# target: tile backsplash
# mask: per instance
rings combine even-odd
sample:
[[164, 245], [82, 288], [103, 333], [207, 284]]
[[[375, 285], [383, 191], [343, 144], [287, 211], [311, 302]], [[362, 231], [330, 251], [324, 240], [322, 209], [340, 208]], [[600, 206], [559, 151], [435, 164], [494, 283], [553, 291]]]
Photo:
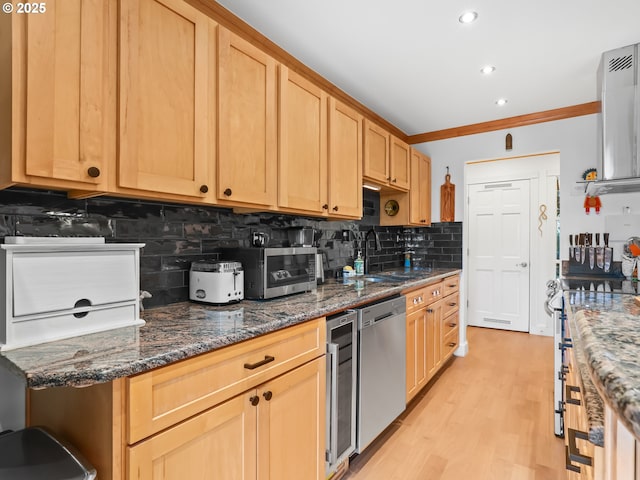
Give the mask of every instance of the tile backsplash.
[[403, 266], [405, 252], [410, 252], [415, 265], [462, 268], [462, 223], [434, 223], [430, 228], [379, 227], [379, 195], [374, 192], [364, 191], [362, 221], [328, 221], [314, 218], [269, 213], [249, 214], [234, 214], [231, 209], [101, 197], [79, 200], [68, 199], [65, 193], [14, 188], [0, 190], [0, 238], [8, 235], [39, 236], [104, 236], [107, 242], [145, 242], [141, 257], [141, 289], [149, 291], [154, 297], [145, 300], [145, 307], [164, 305], [188, 299], [189, 270], [192, 260], [217, 259], [222, 247], [249, 246], [252, 231], [267, 232], [271, 246], [287, 245], [286, 229], [299, 226], [312, 227], [319, 232], [318, 249], [325, 252], [327, 270], [324, 276], [333, 276], [346, 264], [352, 265], [358, 249], [362, 249], [364, 234], [372, 227], [377, 232], [381, 243], [381, 252], [374, 251], [373, 239], [369, 237], [370, 271]]

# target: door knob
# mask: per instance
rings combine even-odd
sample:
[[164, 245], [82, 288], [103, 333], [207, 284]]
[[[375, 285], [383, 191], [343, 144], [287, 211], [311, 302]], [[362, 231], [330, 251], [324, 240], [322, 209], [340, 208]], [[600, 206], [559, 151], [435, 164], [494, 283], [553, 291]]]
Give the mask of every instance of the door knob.
[[528, 263], [526, 262], [520, 262], [522, 263], [515, 265], [518, 266], [523, 267], [523, 268], [528, 266]]

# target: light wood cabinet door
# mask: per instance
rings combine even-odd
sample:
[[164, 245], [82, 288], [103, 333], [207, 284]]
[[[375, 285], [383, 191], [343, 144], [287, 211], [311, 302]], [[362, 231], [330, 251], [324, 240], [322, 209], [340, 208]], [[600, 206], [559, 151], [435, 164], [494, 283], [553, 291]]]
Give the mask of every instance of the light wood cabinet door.
[[109, 164], [115, 159], [116, 40], [117, 4], [98, 0], [51, 0], [46, 2], [46, 13], [6, 15], [2, 29], [12, 37], [12, 59], [1, 76], [0, 82], [3, 86], [11, 74], [6, 95], [12, 94], [12, 119], [3, 124], [12, 129], [11, 150], [12, 154], [11, 171], [7, 169], [9, 162], [1, 166], [0, 184], [25, 183], [37, 186], [94, 191], [106, 190]]
[[358, 112], [335, 99], [330, 97], [329, 102], [329, 215], [333, 217], [358, 219], [362, 217], [362, 117]]
[[180, 0], [128, 0], [120, 3], [120, 74], [118, 187], [155, 192], [162, 198], [162, 194], [173, 194], [204, 198], [212, 187], [210, 173], [213, 167], [215, 149], [211, 138], [215, 111], [211, 109], [215, 91], [215, 23], [202, 13]]
[[251, 401], [256, 395], [256, 391], [252, 390], [200, 414], [127, 449], [127, 471], [129, 480], [180, 480], [185, 479], [196, 480], [217, 479], [240, 480], [256, 478], [257, 440], [256, 428], [258, 411]]
[[324, 454], [325, 450], [325, 357], [322, 356], [265, 384], [258, 388], [258, 397], [260, 401], [258, 408], [258, 479], [291, 479], [324, 480], [325, 476]]
[[431, 165], [430, 158], [411, 148], [411, 180], [410, 191], [409, 214], [410, 224], [423, 226], [427, 226], [431, 224]]
[[426, 307], [426, 335], [427, 339], [426, 352], [426, 358], [427, 378], [432, 378], [438, 370], [441, 364], [441, 329], [442, 307], [442, 301], [440, 300]]
[[317, 214], [328, 213], [327, 181], [327, 94], [322, 89], [285, 67], [281, 65], [279, 80], [279, 106], [278, 207]]
[[428, 379], [427, 374], [427, 319], [425, 307], [407, 315], [407, 328], [406, 351], [407, 355], [406, 366], [406, 399], [407, 403], [414, 397], [427, 382]]
[[410, 184], [410, 180], [411, 150], [409, 145], [394, 136], [390, 136], [389, 159], [390, 166], [389, 169], [389, 184], [395, 188], [405, 190], [409, 190]]
[[380, 126], [366, 119], [364, 121], [364, 158], [363, 177], [385, 185], [388, 184], [391, 179], [389, 168], [389, 152], [390, 134]]
[[277, 202], [277, 106], [276, 61], [264, 52], [228, 30], [219, 27], [218, 47], [219, 75], [218, 96], [219, 120], [217, 184], [217, 198], [221, 203], [249, 205], [275, 206]]

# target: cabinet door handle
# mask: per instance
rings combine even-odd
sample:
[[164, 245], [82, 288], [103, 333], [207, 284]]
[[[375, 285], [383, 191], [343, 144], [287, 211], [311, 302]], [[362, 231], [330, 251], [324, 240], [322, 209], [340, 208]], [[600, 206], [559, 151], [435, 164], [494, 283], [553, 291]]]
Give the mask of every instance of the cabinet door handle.
[[244, 368], [247, 369], [252, 370], [269, 363], [275, 360], [275, 357], [267, 355], [265, 355], [264, 359], [258, 362], [252, 364], [246, 363], [244, 364]]
[[580, 393], [580, 388], [572, 385], [566, 384], [565, 387], [565, 393], [566, 403], [567, 403], [580, 406], [582, 404], [581, 403], [580, 399], [572, 397], [572, 392], [575, 392]]
[[250, 402], [252, 406], [256, 406], [259, 404], [260, 398], [256, 395], [251, 397], [250, 398]]
[[455, 347], [457, 344], [455, 342], [451, 342], [447, 345], [450, 347]]
[[455, 284], [451, 284], [447, 286], [450, 288], [455, 288], [458, 286]]
[[328, 210], [329, 206], [328, 204], [323, 204], [322, 207], [323, 210]]
[[450, 304], [448, 305], [452, 307], [458, 305], [454, 302], [450, 302], [452, 303], [448, 303]]
[[339, 208], [337, 205], [333, 207], [333, 211], [337, 211], [336, 212], [340, 209]]
[[206, 185], [201, 185], [199, 190], [200, 190], [201, 193], [206, 194], [208, 191], [208, 186]]
[[429, 308], [429, 309], [426, 310], [428, 314], [429, 313], [433, 313], [434, 311], [434, 310]]
[[453, 322], [451, 323], [449, 323], [448, 326], [452, 328], [456, 326], [457, 324]]
[[392, 181], [393, 183], [397, 183], [397, 179], [395, 177]]
[[569, 464], [572, 462], [577, 462], [588, 466], [592, 466], [592, 458], [583, 454], [581, 454], [576, 444], [576, 438], [588, 441], [588, 434], [579, 430], [575, 430], [571, 428], [567, 428], [568, 436], [568, 444], [567, 449]]
[[232, 195], [232, 190], [230, 188], [226, 188], [223, 193], [224, 195], [228, 197]]
[[273, 393], [271, 391], [267, 391], [263, 393], [263, 397], [264, 397], [266, 401], [270, 401], [273, 395]]
[[89, 167], [87, 171], [87, 173], [91, 178], [95, 178], [99, 177], [101, 173], [99, 168], [95, 167]]

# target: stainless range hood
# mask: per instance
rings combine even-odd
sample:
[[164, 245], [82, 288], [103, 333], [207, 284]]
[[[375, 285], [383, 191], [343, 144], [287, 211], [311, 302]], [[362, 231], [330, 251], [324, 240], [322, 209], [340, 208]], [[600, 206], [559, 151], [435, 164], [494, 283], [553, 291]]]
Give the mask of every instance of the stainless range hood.
[[604, 52], [598, 71], [598, 84], [602, 106], [602, 113], [600, 119], [600, 137], [601, 157], [597, 175], [602, 179], [587, 184], [586, 191], [587, 195], [600, 195], [610, 193], [619, 193], [640, 192], [640, 88], [638, 84], [640, 73], [639, 63], [640, 43]]

